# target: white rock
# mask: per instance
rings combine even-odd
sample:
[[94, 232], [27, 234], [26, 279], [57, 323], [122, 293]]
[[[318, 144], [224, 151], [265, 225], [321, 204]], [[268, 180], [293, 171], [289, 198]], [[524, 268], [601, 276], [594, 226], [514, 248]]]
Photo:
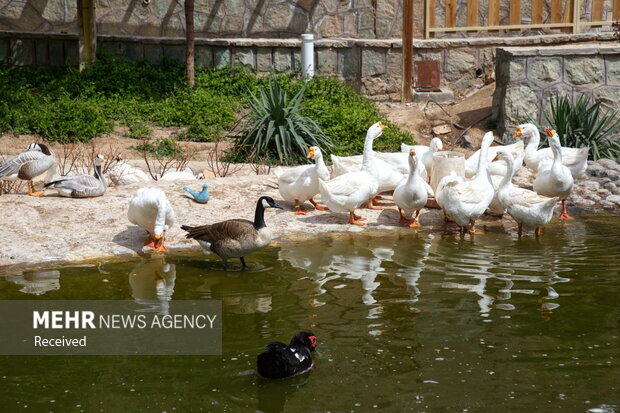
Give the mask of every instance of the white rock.
[[611, 195], [607, 197], [607, 201], [608, 201], [620, 206], [620, 195]]

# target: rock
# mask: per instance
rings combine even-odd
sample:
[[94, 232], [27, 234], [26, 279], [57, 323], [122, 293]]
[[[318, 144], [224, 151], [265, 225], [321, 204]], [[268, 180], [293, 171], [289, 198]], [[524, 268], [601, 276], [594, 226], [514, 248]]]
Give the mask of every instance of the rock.
[[443, 124], [432, 128], [434, 134], [437, 135], [443, 135], [451, 132], [452, 131], [451, 127], [447, 124]]
[[587, 180], [589, 181], [584, 181], [580, 186], [585, 189], [591, 191], [598, 191], [600, 187], [600, 185], [597, 181]]
[[589, 194], [588, 198], [593, 201], [598, 203], [599, 202], [602, 200], [601, 196], [600, 196], [596, 194]]
[[605, 198], [610, 195], [612, 195], [612, 192], [609, 190], [602, 188], [598, 190], [597, 194], [603, 198]]
[[556, 58], [546, 58], [542, 60], [537, 60], [528, 65], [529, 72], [529, 76], [531, 79], [546, 82], [554, 82], [561, 79], [562, 73], [561, 68], [562, 70], [561, 60]]
[[526, 85], [511, 85], [506, 88], [506, 93], [504, 103], [505, 118], [504, 120], [506, 124], [516, 125], [522, 123], [524, 119], [536, 119], [539, 105], [539, 98], [536, 92]]
[[565, 61], [567, 78], [572, 83], [576, 85], [580, 85], [598, 83], [602, 81], [603, 75], [601, 62], [598, 58], [582, 57], [577, 57], [575, 58], [566, 58]]
[[609, 202], [613, 203], [619, 206], [620, 206], [620, 195], [610, 195], [612, 196], [608, 196], [606, 200]]
[[609, 159], [600, 159], [596, 162], [600, 165], [605, 168], [620, 172], [620, 164], [617, 162], [613, 160]]
[[576, 204], [583, 207], [593, 206], [595, 205], [595, 201], [581, 198], [581, 199], [575, 201], [575, 205]]
[[600, 202], [600, 204], [604, 209], [609, 210], [614, 210], [617, 208], [616, 204], [613, 203], [606, 200], [604, 200]]
[[473, 150], [475, 148], [474, 147], [469, 136], [467, 135], [463, 135], [459, 143], [461, 147], [469, 150]]

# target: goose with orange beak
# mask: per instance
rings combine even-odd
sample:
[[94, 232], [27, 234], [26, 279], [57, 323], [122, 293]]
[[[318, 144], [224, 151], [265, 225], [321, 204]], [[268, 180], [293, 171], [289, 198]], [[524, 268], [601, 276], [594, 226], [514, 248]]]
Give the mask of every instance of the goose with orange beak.
[[323, 202], [328, 206], [331, 211], [339, 213], [349, 213], [349, 223], [353, 225], [364, 225], [364, 218], [355, 214], [355, 210], [363, 205], [373, 206], [372, 202], [379, 190], [378, 174], [372, 147], [374, 139], [378, 138], [386, 127], [379, 122], [377, 122], [368, 129], [364, 145], [363, 160], [361, 170], [353, 172], [346, 173], [328, 181], [321, 179], [319, 181], [319, 189]]
[[425, 206], [428, 199], [427, 190], [419, 173], [421, 163], [416, 157], [416, 151], [412, 148], [409, 153], [409, 163], [410, 169], [408, 177], [399, 184], [394, 191], [393, 195], [393, 199], [398, 208], [400, 217], [400, 222], [408, 225], [411, 227], [416, 227], [420, 226], [418, 220], [420, 214], [420, 210]]
[[538, 166], [538, 173], [534, 181], [533, 186], [534, 191], [540, 195], [548, 197], [559, 197], [562, 201], [562, 210], [560, 218], [564, 220], [574, 219], [567, 214], [566, 201], [572, 190], [574, 183], [573, 177], [569, 168], [562, 164], [562, 150], [558, 136], [555, 130], [545, 128], [545, 132], [548, 138], [550, 147], [554, 156], [553, 161], [543, 161]]
[[313, 199], [319, 192], [319, 179], [329, 180], [330, 174], [328, 169], [324, 162], [322, 153], [319, 147], [314, 146], [310, 148], [306, 157], [315, 161], [315, 165], [304, 165], [284, 170], [279, 167], [274, 171], [278, 179], [278, 188], [283, 199], [290, 202], [294, 202], [295, 215], [304, 215], [308, 212], [302, 209], [301, 204], [308, 200], [314, 206], [316, 210], [328, 210], [328, 208], [317, 203]]

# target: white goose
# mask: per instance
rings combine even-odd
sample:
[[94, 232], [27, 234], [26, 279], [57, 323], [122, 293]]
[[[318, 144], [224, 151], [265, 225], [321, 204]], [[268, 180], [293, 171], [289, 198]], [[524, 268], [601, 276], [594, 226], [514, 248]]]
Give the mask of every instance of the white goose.
[[328, 169], [324, 162], [322, 153], [319, 147], [310, 147], [307, 157], [315, 160], [315, 165], [304, 165], [284, 170], [278, 166], [274, 172], [278, 180], [278, 188], [281, 195], [286, 201], [295, 202], [295, 215], [304, 215], [308, 212], [301, 208], [301, 204], [307, 200], [318, 210], [327, 210], [328, 208], [317, 204], [313, 199], [319, 192], [319, 178], [325, 181], [329, 180], [330, 174]]
[[440, 206], [444, 209], [444, 213], [451, 218], [460, 226], [463, 232], [469, 224], [470, 233], [474, 233], [475, 220], [483, 214], [493, 199], [494, 191], [490, 176], [488, 172], [488, 151], [493, 139], [493, 132], [487, 132], [483, 138], [480, 151], [478, 170], [473, 179], [466, 181], [454, 174], [444, 177], [440, 182], [436, 191], [437, 195], [436, 199]]
[[[553, 160], [554, 156], [551, 148], [538, 149], [540, 141], [540, 136], [538, 128], [534, 125], [529, 123], [517, 126], [516, 130], [515, 137], [522, 136], [529, 138], [525, 151], [525, 156], [524, 158], [526, 166], [534, 172], [538, 171], [540, 163], [546, 159]], [[575, 178], [582, 176], [586, 172], [589, 147], [581, 148], [575, 148], [561, 147], [561, 152], [562, 164], [569, 168], [571, 175]]]
[[[415, 149], [411, 148], [409, 155], [409, 162], [410, 170], [407, 178], [400, 183], [393, 192], [393, 199], [398, 208], [400, 217], [400, 222], [408, 224], [411, 228], [419, 226], [418, 218], [421, 210], [426, 204], [428, 198], [425, 183], [422, 179], [419, 173], [420, 161], [417, 159]], [[412, 217], [411, 222], [406, 216]]]
[[[497, 155], [498, 150], [509, 151], [513, 157], [513, 159], [523, 159], [524, 143], [520, 140], [512, 144], [503, 146], [493, 146], [488, 148], [487, 156], [488, 156], [487, 162], [491, 162], [493, 158]], [[482, 153], [482, 146], [481, 149], [472, 154], [465, 162], [465, 175], [468, 179], [472, 177], [477, 173], [480, 154]], [[505, 170], [497, 169], [501, 167], [501, 163], [496, 166], [489, 165], [491, 175], [492, 174], [503, 176], [505, 175]]]
[[355, 225], [364, 225], [362, 217], [355, 215], [355, 209], [365, 203], [372, 204], [372, 199], [377, 193], [379, 189], [379, 184], [377, 178], [376, 166], [374, 162], [374, 154], [372, 147], [374, 139], [378, 138], [387, 127], [379, 122], [372, 125], [368, 130], [364, 145], [363, 163], [360, 170], [355, 172], [350, 172], [339, 176], [329, 181], [319, 180], [319, 189], [323, 202], [328, 206], [331, 211], [341, 213], [349, 213], [349, 223]]
[[[433, 153], [439, 152], [443, 150], [443, 144], [440, 138], [436, 137], [430, 140], [430, 146], [419, 145], [415, 145], [411, 146], [409, 145], [401, 144], [401, 152], [408, 153], [410, 149], [414, 149], [416, 151], [416, 155], [422, 162], [425, 168], [426, 173], [427, 177], [427, 181], [430, 180], [431, 171], [432, 165]], [[423, 178], [424, 176], [422, 173], [421, 175]]]
[[540, 235], [540, 228], [551, 220], [553, 216], [554, 207], [559, 198], [555, 197], [552, 198], [539, 195], [536, 192], [514, 186], [511, 181], [514, 174], [514, 162], [510, 153], [503, 151], [499, 151], [497, 157], [505, 162], [509, 171], [503, 178], [499, 186], [498, 193], [499, 200], [504, 209], [508, 212], [518, 224], [518, 235], [522, 236], [523, 226], [527, 229], [535, 228], [535, 236]]
[[144, 246], [150, 247], [155, 251], [168, 251], [164, 244], [166, 231], [174, 224], [176, 217], [174, 212], [165, 194], [161, 189], [155, 188], [141, 188], [135, 194], [130, 203], [128, 211], [128, 217], [129, 221], [147, 231], [147, 240]]
[[534, 191], [540, 195], [551, 197], [559, 197], [562, 201], [562, 211], [560, 218], [565, 220], [572, 219], [567, 213], [566, 206], [566, 199], [570, 194], [573, 188], [574, 180], [569, 168], [563, 164], [562, 159], [563, 153], [557, 133], [553, 130], [545, 128], [546, 135], [549, 139], [549, 144], [554, 156], [553, 162], [545, 160], [538, 164], [538, 173], [534, 181], [533, 186]]

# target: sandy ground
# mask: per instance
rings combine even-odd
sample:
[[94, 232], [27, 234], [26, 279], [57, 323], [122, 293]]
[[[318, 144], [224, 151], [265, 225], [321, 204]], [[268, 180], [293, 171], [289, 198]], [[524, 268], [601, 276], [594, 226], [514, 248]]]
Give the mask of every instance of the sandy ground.
[[[44, 262], [63, 262], [89, 260], [119, 256], [129, 256], [141, 254], [146, 232], [127, 220], [127, 210], [131, 197], [142, 184], [109, 188], [104, 197], [85, 199], [61, 198], [52, 190], [39, 198], [18, 194], [0, 195], [2, 235], [0, 239], [0, 270], [7, 270], [6, 266]], [[210, 202], [205, 205], [197, 204], [188, 198], [182, 188], [186, 185], [199, 189], [203, 181], [153, 182], [147, 185], [158, 187], [165, 191], [177, 215], [177, 222], [167, 236], [166, 244], [172, 252], [190, 248], [200, 250], [196, 241], [185, 239], [184, 232], [179, 227], [183, 224], [196, 225], [212, 223], [233, 218], [253, 219], [256, 201], [260, 196], [269, 195], [283, 206], [284, 210], [268, 209], [265, 214], [268, 227], [272, 229], [275, 239], [314, 237], [328, 232], [341, 231], [350, 232], [374, 230], [390, 231], [400, 227], [409, 230], [398, 224], [398, 213], [389, 195], [385, 198], [386, 210], [361, 209], [357, 212], [368, 219], [368, 224], [363, 228], [347, 224], [348, 215], [313, 210], [310, 204], [304, 206], [311, 211], [305, 216], [294, 216], [291, 204], [283, 201], [271, 182], [275, 176], [255, 175], [253, 176], [209, 179]], [[440, 210], [427, 210], [421, 217], [422, 231], [429, 231], [438, 226], [444, 227]]]

